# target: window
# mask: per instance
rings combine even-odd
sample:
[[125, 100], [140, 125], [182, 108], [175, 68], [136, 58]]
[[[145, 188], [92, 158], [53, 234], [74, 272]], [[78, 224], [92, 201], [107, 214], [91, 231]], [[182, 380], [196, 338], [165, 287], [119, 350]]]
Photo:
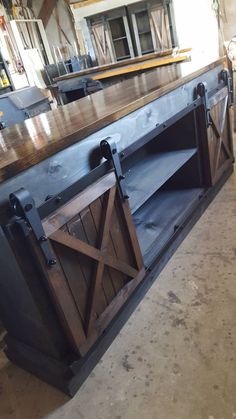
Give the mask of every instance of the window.
[[148, 13], [147, 11], [140, 11], [142, 12], [135, 13], [135, 16], [137, 28], [137, 35], [139, 39], [140, 51], [142, 55], [149, 53], [154, 52], [154, 47], [152, 37], [151, 28]]
[[125, 28], [124, 19], [123, 17], [118, 17], [120, 18], [111, 19], [110, 18], [109, 23], [111, 34], [115, 54], [117, 61], [128, 58], [131, 58], [130, 48], [129, 48], [126, 30]]
[[149, 0], [132, 4], [126, 7], [122, 7], [87, 18], [93, 44], [97, 59], [99, 65], [113, 62], [134, 57], [136, 54], [137, 56], [169, 49], [175, 46], [174, 21], [172, 17], [171, 4], [171, 0]]
[[136, 3], [128, 7], [129, 14], [131, 18], [133, 35], [135, 40], [135, 45], [138, 56], [154, 52], [156, 52], [172, 48], [175, 44], [174, 39], [175, 38], [174, 33], [173, 20], [170, 6], [171, 2], [167, 0], [163, 1], [155, 0], [150, 0], [146, 2]]

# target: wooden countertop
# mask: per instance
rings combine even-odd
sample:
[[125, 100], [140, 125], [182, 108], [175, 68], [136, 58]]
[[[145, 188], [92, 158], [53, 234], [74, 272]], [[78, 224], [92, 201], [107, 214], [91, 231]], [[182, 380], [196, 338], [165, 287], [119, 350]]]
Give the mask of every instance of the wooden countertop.
[[[159, 58], [169, 56], [169, 58], [174, 57], [177, 55], [189, 52], [193, 49], [191, 48], [187, 48], [183, 49], [179, 49], [177, 50], [171, 49], [156, 53], [152, 53], [128, 59], [122, 60], [117, 62], [94, 67], [63, 75], [54, 79], [55, 82], [58, 82], [74, 78], [88, 76], [93, 77], [97, 77], [97, 73], [103, 73], [106, 71], [110, 71], [121, 67], [130, 66], [134, 64], [138, 64], [143, 63], [150, 60], [155, 60]], [[177, 53], [172, 56], [175, 51]]]
[[112, 70], [108, 70], [91, 75], [92, 80], [102, 80], [116, 77], [133, 73], [133, 75], [159, 67], [175, 63], [186, 61], [190, 57], [186, 55], [178, 55], [174, 57], [166, 57], [155, 59], [149, 60], [144, 62], [132, 64], [133, 65], [128, 65]]
[[203, 66], [198, 63], [190, 63], [176, 64], [160, 68], [109, 87], [92, 95], [49, 112], [27, 120], [22, 124], [15, 125], [0, 132], [0, 182], [10, 178], [48, 157], [104, 127], [172, 90], [177, 87], [213, 68], [224, 61], [224, 57], [207, 65]]

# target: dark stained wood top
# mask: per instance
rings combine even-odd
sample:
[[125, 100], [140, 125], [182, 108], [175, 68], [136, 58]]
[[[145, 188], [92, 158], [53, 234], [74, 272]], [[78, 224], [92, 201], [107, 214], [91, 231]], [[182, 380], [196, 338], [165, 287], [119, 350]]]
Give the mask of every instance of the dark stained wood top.
[[48, 157], [104, 127], [161, 96], [222, 63], [224, 59], [222, 58], [203, 67], [198, 63], [190, 63], [176, 64], [160, 68], [109, 87], [92, 95], [49, 112], [27, 120], [22, 124], [15, 125], [0, 132], [0, 182], [10, 178]]

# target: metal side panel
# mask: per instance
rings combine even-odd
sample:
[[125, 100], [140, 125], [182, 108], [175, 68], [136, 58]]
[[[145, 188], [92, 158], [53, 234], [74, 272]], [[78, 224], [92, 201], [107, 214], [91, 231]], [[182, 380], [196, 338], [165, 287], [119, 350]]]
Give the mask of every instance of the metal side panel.
[[[36, 295], [33, 295], [32, 288], [35, 288], [37, 279], [33, 277], [31, 286], [27, 284], [4, 232], [0, 226], [0, 245], [1, 249], [0, 256], [0, 318], [8, 332], [8, 334], [16, 339], [41, 350], [42, 352], [55, 357], [59, 356], [60, 336], [60, 331], [56, 333], [56, 328], [59, 327], [53, 310], [48, 303], [46, 298], [45, 307], [48, 304], [48, 323], [43, 319], [37, 306], [39, 302]], [[51, 339], [49, 331], [50, 326], [54, 337], [54, 342], [56, 341], [58, 345], [58, 349]], [[37, 287], [40, 288], [40, 283]], [[61, 341], [63, 342], [64, 335]], [[25, 252], [28, 251], [26, 247]]]
[[16, 177], [11, 179], [0, 185], [0, 209], [7, 202], [9, 194], [13, 192], [21, 187], [25, 187], [32, 195], [36, 202], [36, 206], [42, 205], [48, 195], [56, 195], [89, 173], [91, 170], [99, 165], [101, 160], [100, 153], [100, 142], [107, 137], [112, 137], [117, 145], [118, 152], [121, 152], [142, 137], [146, 135], [158, 125], [164, 124], [169, 119], [191, 104], [196, 97], [196, 87], [201, 81], [206, 81], [208, 85], [208, 91], [224, 86], [224, 82], [219, 82], [219, 76], [223, 66], [221, 64], [214, 69], [159, 98], [102, 129], [60, 152], [23, 172]]

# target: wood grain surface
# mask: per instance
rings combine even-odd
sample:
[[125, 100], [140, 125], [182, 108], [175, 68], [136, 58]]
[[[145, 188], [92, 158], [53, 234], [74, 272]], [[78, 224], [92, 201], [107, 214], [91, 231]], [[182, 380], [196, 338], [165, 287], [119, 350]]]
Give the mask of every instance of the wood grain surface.
[[[10, 178], [61, 150], [62, 150], [128, 114], [138, 109], [178, 87], [223, 63], [223, 57], [203, 67], [200, 63], [187, 63], [165, 66], [109, 87], [92, 95], [49, 112], [27, 120], [23, 123], [3, 130], [0, 134], [0, 182]], [[181, 76], [184, 70], [185, 77]]]
[[[59, 77], [55, 78], [55, 81], [61, 81], [79, 77], [90, 76], [95, 73], [99, 73], [103, 72], [107, 70], [111, 70], [130, 65], [144, 62], [149, 60], [158, 59], [156, 58], [171, 56], [175, 50], [169, 49], [161, 52], [147, 54], [143, 56], [140, 56], [123, 60], [113, 63], [106, 64], [99, 66], [93, 67], [75, 72], [63, 75]], [[191, 51], [191, 48], [184, 48], [186, 49], [181, 49], [176, 52], [179, 54], [186, 53]]]
[[131, 65], [127, 65], [119, 68], [105, 71], [97, 73], [90, 76], [94, 80], [102, 80], [110, 78], [118, 77], [123, 75], [124, 76], [129, 74], [142, 72], [150, 70], [159, 67], [175, 63], [186, 61], [189, 57], [186, 55], [177, 55], [179, 56], [171, 57], [166, 57], [154, 59], [146, 61], [140, 63], [136, 63]]

